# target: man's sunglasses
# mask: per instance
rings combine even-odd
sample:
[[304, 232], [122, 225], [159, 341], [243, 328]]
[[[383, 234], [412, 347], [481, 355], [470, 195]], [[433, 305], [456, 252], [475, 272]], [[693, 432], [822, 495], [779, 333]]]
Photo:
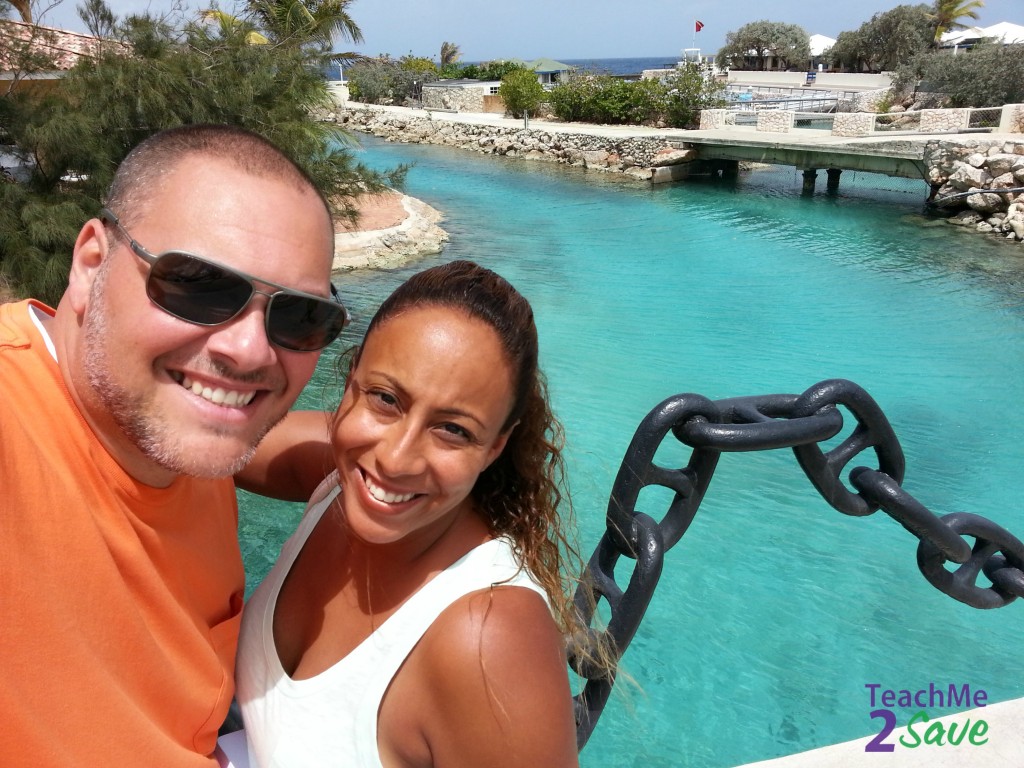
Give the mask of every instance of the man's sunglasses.
[[[334, 286], [330, 286], [333, 300], [302, 292], [259, 278], [183, 251], [167, 251], [154, 255], [131, 237], [116, 215], [104, 208], [98, 216], [104, 223], [113, 225], [128, 242], [133, 252], [151, 266], [146, 282], [147, 295], [155, 305], [175, 317], [197, 325], [214, 326], [229, 322], [245, 308], [255, 294], [268, 296], [268, 303], [264, 313], [267, 338], [275, 345], [294, 351], [314, 351], [322, 349], [336, 339], [349, 319]], [[257, 290], [254, 282], [276, 289], [273, 293]]]

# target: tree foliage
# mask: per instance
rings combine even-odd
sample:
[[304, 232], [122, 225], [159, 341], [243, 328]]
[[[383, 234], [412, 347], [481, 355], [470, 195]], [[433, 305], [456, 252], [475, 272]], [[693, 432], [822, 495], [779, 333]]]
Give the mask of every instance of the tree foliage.
[[875, 14], [855, 31], [842, 31], [828, 53], [835, 67], [851, 71], [891, 71], [928, 47], [933, 37], [933, 28], [930, 16], [930, 5], [921, 4], [917, 5], [900, 5], [888, 11]]
[[77, 14], [92, 35], [99, 37], [110, 37], [114, 35], [117, 23], [117, 17], [103, 0], [86, 0], [76, 7]]
[[498, 92], [508, 113], [517, 117], [524, 114], [535, 115], [540, 104], [545, 96], [545, 92], [535, 73], [524, 68], [520, 68], [507, 73], [502, 77]]
[[925, 51], [898, 70], [894, 87], [909, 87], [921, 80], [927, 81], [929, 90], [944, 94], [950, 107], [993, 107], [1016, 103], [1024, 103], [1024, 44], [1004, 45], [997, 43], [986, 43], [953, 56], [944, 51]]
[[606, 124], [653, 124], [660, 121], [675, 127], [691, 127], [699, 121], [699, 112], [703, 109], [714, 108], [724, 105], [724, 85], [712, 79], [696, 64], [688, 63], [680, 68], [664, 82], [652, 79], [626, 81], [610, 76], [586, 72], [576, 73], [554, 87], [547, 96], [557, 117], [567, 121], [579, 121]]
[[406, 56], [396, 60], [386, 55], [375, 58], [366, 58], [356, 61], [346, 72], [351, 98], [356, 101], [373, 104], [403, 104], [408, 99], [419, 99], [422, 84], [437, 81], [438, 77], [433, 61], [420, 57]]
[[234, 28], [187, 22], [177, 25], [148, 16], [128, 16], [117, 33], [132, 55], [115, 45], [94, 59], [82, 59], [58, 87], [44, 94], [15, 91], [0, 98], [0, 118], [31, 176], [22, 184], [0, 184], [0, 274], [20, 293], [55, 302], [65, 285], [71, 250], [80, 224], [95, 213], [120, 161], [135, 144], [156, 131], [183, 124], [209, 122], [238, 124], [267, 136], [305, 168], [342, 215], [353, 217], [352, 197], [365, 189], [379, 189], [387, 179], [354, 163], [347, 135], [333, 123], [318, 121], [312, 114], [332, 103], [325, 84], [306, 45], [251, 45], [244, 25]]
[[804, 68], [810, 57], [810, 39], [808, 33], [798, 25], [762, 20], [747, 24], [726, 34], [726, 42], [717, 55], [717, 61], [729, 61], [731, 66], [739, 66], [751, 59], [755, 67], [762, 70], [768, 69], [770, 60], [774, 59], [776, 69], [786, 69], [792, 67]]

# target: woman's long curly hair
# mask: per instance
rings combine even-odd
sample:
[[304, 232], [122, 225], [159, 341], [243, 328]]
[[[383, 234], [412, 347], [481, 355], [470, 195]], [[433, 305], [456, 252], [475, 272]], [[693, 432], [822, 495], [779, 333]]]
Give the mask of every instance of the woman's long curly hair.
[[573, 538], [566, 533], [573, 523], [570, 500], [562, 495], [566, 477], [562, 455], [564, 432], [549, 406], [546, 381], [538, 366], [538, 336], [531, 305], [510, 283], [496, 273], [467, 260], [458, 260], [417, 273], [399, 287], [381, 306], [369, 324], [365, 336], [368, 340], [378, 326], [406, 311], [427, 306], [456, 309], [487, 324], [495, 331], [514, 376], [513, 406], [501, 432], [512, 431], [501, 455], [479, 476], [471, 494], [494, 535], [510, 537], [523, 564], [547, 592], [560, 627], [567, 635], [577, 630], [579, 622], [569, 596], [569, 570], [579, 570], [580, 558]]

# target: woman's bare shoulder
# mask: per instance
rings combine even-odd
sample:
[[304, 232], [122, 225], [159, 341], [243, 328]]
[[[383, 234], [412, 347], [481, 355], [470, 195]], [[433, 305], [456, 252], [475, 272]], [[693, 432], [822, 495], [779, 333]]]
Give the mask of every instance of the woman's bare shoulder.
[[417, 677], [435, 706], [428, 706], [423, 726], [438, 766], [520, 766], [524, 765], [577, 766], [574, 723], [563, 639], [543, 598], [533, 590], [514, 586], [500, 586], [468, 594], [447, 608], [424, 637], [416, 652]]

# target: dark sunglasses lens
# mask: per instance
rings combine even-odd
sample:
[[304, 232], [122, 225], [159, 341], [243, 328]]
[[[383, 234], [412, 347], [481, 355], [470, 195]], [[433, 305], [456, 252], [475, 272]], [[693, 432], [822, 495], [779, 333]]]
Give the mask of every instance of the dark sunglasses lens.
[[338, 337], [345, 324], [346, 316], [342, 306], [326, 299], [319, 300], [284, 292], [275, 293], [268, 309], [268, 336], [273, 343], [285, 348], [298, 351], [312, 351], [322, 349]]
[[147, 292], [152, 301], [173, 315], [197, 324], [214, 325], [228, 321], [245, 306], [252, 294], [252, 285], [241, 276], [188, 254], [170, 252], [161, 255], [151, 267], [147, 284]]

